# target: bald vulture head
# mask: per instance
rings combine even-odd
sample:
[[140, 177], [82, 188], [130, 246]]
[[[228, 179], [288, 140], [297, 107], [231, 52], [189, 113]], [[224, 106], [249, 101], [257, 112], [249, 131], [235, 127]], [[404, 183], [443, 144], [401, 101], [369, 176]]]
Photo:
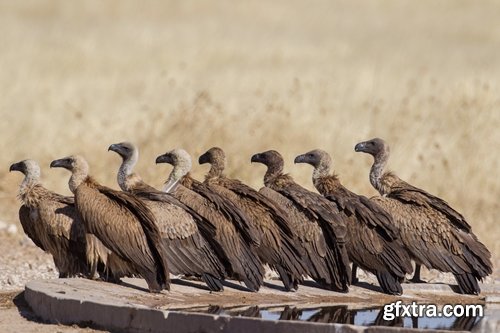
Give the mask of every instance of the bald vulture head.
[[131, 176], [134, 168], [138, 160], [139, 154], [138, 148], [130, 142], [123, 142], [119, 143], [113, 144], [108, 148], [108, 151], [113, 151], [120, 155], [122, 159], [122, 164], [121, 164], [117, 174], [117, 181], [120, 187], [124, 192], [129, 191], [130, 187], [136, 181], [140, 181], [140, 177], [131, 177], [136, 180], [130, 180], [129, 176]]
[[137, 161], [138, 159], [138, 150], [135, 145], [129, 142], [123, 142], [119, 143], [113, 144], [109, 146], [108, 151], [112, 151], [115, 152], [122, 157], [123, 161]]
[[210, 177], [216, 177], [221, 176], [225, 168], [226, 162], [226, 157], [224, 152], [221, 148], [217, 147], [212, 147], [207, 151], [199, 157], [198, 163], [203, 164], [207, 163], [211, 164], [211, 168], [207, 176]]
[[294, 163], [306, 163], [312, 165], [315, 169], [319, 169], [330, 168], [332, 161], [330, 156], [325, 150], [315, 149], [317, 150], [312, 150], [304, 154], [298, 156], [294, 159]]
[[29, 159], [28, 159], [12, 164], [9, 169], [10, 172], [14, 171], [18, 171], [22, 173], [27, 177], [29, 177], [33, 179], [39, 179], [41, 174], [40, 168], [37, 162], [33, 160]]
[[284, 163], [284, 161], [282, 155], [278, 152], [274, 150], [270, 150], [261, 153], [255, 154], [251, 157], [251, 162], [254, 163], [261, 163], [265, 165], [269, 168], [270, 167], [275, 167], [279, 166], [283, 167]]
[[157, 164], [163, 163], [167, 163], [172, 165], [175, 169], [179, 170], [179, 178], [185, 175], [190, 171], [192, 167], [192, 163], [191, 156], [183, 149], [174, 149], [169, 151], [162, 155], [159, 155], [156, 159]]
[[375, 138], [368, 141], [361, 142], [357, 144], [356, 143], [355, 150], [357, 152], [362, 152], [367, 153], [375, 157], [389, 154], [389, 147], [385, 142], [385, 141], [379, 138]]
[[173, 168], [163, 188], [163, 191], [168, 193], [174, 191], [180, 179], [190, 172], [192, 165], [191, 157], [185, 150], [181, 149], [174, 149], [169, 151], [164, 154], [157, 157], [156, 162], [157, 164], [162, 163], [166, 163], [171, 164]]
[[63, 158], [52, 161], [50, 165], [51, 168], [63, 168], [69, 170], [72, 174], [69, 183], [70, 190], [74, 193], [76, 189], [83, 181], [88, 176], [89, 168], [87, 161], [81, 156], [77, 155], [72, 155]]

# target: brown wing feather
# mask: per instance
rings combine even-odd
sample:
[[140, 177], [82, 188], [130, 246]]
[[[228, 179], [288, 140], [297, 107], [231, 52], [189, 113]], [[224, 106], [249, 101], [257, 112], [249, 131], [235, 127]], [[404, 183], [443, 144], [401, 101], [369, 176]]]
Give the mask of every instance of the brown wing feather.
[[345, 237], [347, 231], [345, 223], [342, 218], [336, 205], [317, 193], [313, 193], [293, 182], [289, 182], [286, 186], [282, 188], [279, 192], [286, 196], [296, 204], [304, 212], [312, 219], [317, 220], [324, 231], [328, 230], [334, 240], [341, 243], [345, 241]]
[[289, 199], [272, 189], [267, 187], [263, 187], [258, 191], [263, 195], [271, 199], [285, 209], [289, 215], [289, 222], [293, 232], [297, 235], [304, 252], [303, 260], [308, 269], [308, 275], [316, 281], [325, 287], [333, 284], [336, 277], [332, 275], [330, 268], [337, 265], [334, 256], [328, 255], [329, 249], [326, 243], [322, 230], [317, 223], [310, 219]]
[[260, 261], [250, 246], [244, 242], [243, 238], [230, 220], [209, 200], [194, 191], [179, 184], [172, 194], [177, 199], [196, 212], [215, 227], [216, 232], [215, 237], [210, 239], [212, 245], [222, 259], [228, 273], [239, 280], [243, 280], [248, 287], [254, 290], [258, 290], [263, 281], [264, 270]]
[[393, 240], [398, 238], [399, 234], [399, 230], [394, 224], [391, 215], [374, 202], [363, 196], [355, 194], [344, 187], [340, 185], [334, 192], [330, 189], [325, 189], [325, 191], [319, 190], [327, 199], [336, 203], [338, 208], [349, 216], [355, 216], [358, 221], [371, 228], [375, 228], [378, 233], [388, 240]]
[[22, 205], [19, 210], [19, 219], [23, 230], [29, 238], [33, 241], [35, 245], [42, 249], [44, 251], [49, 250], [43, 245], [43, 241], [40, 239], [40, 235], [36, 225], [37, 221], [33, 220], [30, 213], [30, 209], [26, 205]]
[[216, 208], [219, 211], [234, 224], [238, 231], [244, 238], [247, 242], [258, 247], [261, 241], [258, 234], [252, 229], [251, 222], [248, 216], [230, 201], [219, 194], [211, 187], [199, 182], [192, 182], [192, 186], [190, 189], [201, 195], [212, 203]]
[[[38, 211], [40, 219], [43, 223], [46, 232], [50, 241], [49, 247], [49, 251], [53, 256], [59, 271], [65, 276], [73, 276], [79, 274], [89, 274], [89, 269], [86, 254], [86, 243], [85, 230], [82, 222], [76, 212], [75, 207], [71, 204], [67, 204], [68, 200], [59, 201], [47, 199], [40, 202], [38, 206]], [[57, 196], [51, 197], [57, 199]]]
[[[262, 244], [256, 249], [262, 261], [278, 272], [286, 288], [290, 289], [294, 287], [293, 285], [294, 281], [300, 281], [307, 273], [301, 258], [303, 253], [297, 243], [294, 237], [289, 236], [289, 234], [293, 235], [287, 225], [288, 234], [275, 220], [273, 214], [269, 207], [276, 205], [271, 201], [254, 190], [238, 181], [220, 177], [211, 180], [210, 187], [215, 191], [232, 202], [244, 212], [250, 219], [251, 226], [255, 233], [259, 235]], [[287, 218], [283, 216], [282, 224], [287, 224]], [[229, 188], [236, 188], [240, 189], [237, 191], [233, 191]], [[262, 204], [267, 201], [268, 205]]]
[[222, 279], [225, 274], [225, 270], [222, 264], [210, 247], [207, 241], [199, 232], [198, 226], [190, 214], [179, 207], [160, 201], [145, 201], [146, 204], [157, 218], [157, 222], [167, 253], [170, 264], [170, 268], [173, 274], [201, 275], [207, 273]]
[[118, 192], [96, 184], [89, 178], [77, 188], [75, 195], [77, 208], [85, 224], [86, 229], [91, 233], [96, 235], [103, 244], [124, 259], [132, 263], [141, 273], [152, 290], [158, 291], [164, 288], [169, 288], [169, 280], [166, 257], [162, 247], [160, 233], [156, 225], [155, 218], [143, 203], [131, 195], [123, 192]]
[[393, 275], [403, 278], [405, 274], [412, 272], [411, 259], [399, 239], [399, 229], [395, 226], [391, 215], [374, 202], [352, 192], [343, 186], [336, 175], [330, 175], [315, 179], [314, 183], [319, 192], [328, 199], [336, 203], [348, 226], [348, 234], [349, 240], [347, 247], [350, 259], [361, 268], [376, 274], [386, 271]]
[[446, 272], [451, 272], [455, 274], [473, 273], [479, 277], [483, 277], [492, 272], [490, 259], [491, 255], [484, 245], [480, 243], [472, 233], [467, 233], [461, 229], [455, 228], [449, 222], [447, 216], [426, 206], [408, 204], [389, 197], [376, 197], [372, 198], [392, 215], [396, 224], [400, 227], [402, 241], [416, 261], [430, 268], [434, 268]]
[[346, 290], [347, 286], [350, 282], [349, 265], [349, 258], [344, 244], [346, 240], [346, 235], [347, 231], [346, 226], [337, 208], [334, 203], [329, 201], [319, 194], [309, 191], [295, 183], [291, 177], [287, 175], [280, 175], [271, 187], [292, 201], [298, 209], [299, 209], [311, 219], [317, 222], [323, 231], [329, 250], [327, 254], [333, 257], [332, 259], [337, 265], [329, 268], [334, 270], [332, 277], [334, 277], [337, 288]]
[[238, 180], [226, 178], [221, 178], [221, 185], [236, 193], [241, 196], [245, 197], [262, 206], [271, 214], [273, 219], [278, 226], [289, 236], [293, 237], [294, 236], [288, 224], [288, 217], [285, 211], [274, 202], [257, 191]]
[[403, 202], [425, 207], [431, 207], [442, 214], [454, 225], [458, 228], [465, 230], [467, 232], [471, 232], [471, 227], [467, 222], [463, 216], [451, 207], [450, 207], [448, 203], [442, 199], [430, 194], [423, 190], [413, 186], [401, 180], [391, 187], [391, 191], [387, 196]]
[[195, 221], [197, 226], [204, 237], [209, 238], [215, 236], [215, 226], [208, 220], [202, 217], [198, 212], [187, 205], [183, 203], [176, 198], [170, 193], [162, 192], [152, 188], [147, 191], [142, 191], [133, 190], [132, 193], [145, 200], [159, 203], [164, 205], [168, 205], [172, 206], [177, 207], [182, 210], [189, 214]]

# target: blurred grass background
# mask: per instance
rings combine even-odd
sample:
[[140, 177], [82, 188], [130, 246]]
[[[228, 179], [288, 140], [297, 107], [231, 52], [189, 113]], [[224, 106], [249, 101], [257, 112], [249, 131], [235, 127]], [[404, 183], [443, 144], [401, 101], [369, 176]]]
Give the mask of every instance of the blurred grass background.
[[[227, 173], [257, 188], [261, 186], [264, 167], [249, 164], [251, 154], [269, 149], [279, 150], [286, 158], [286, 169], [303, 185], [311, 188], [311, 168], [291, 163], [296, 155], [317, 147], [331, 152], [336, 170], [347, 187], [361, 194], [376, 194], [367, 180], [371, 157], [353, 152], [355, 143], [377, 136], [388, 140], [393, 154], [389, 166], [402, 178], [447, 200], [467, 217], [477, 235], [497, 257], [500, 249], [498, 216], [500, 211], [499, 145], [500, 141], [500, 25], [498, 21], [499, 1], [415, 1], [403, 0], [359, 1], [270, 1], [265, 3], [250, 1], [0, 1], [0, 115], [0, 150], [0, 219], [15, 223], [18, 206], [15, 196], [21, 176], [8, 173], [9, 164], [30, 157], [41, 162], [44, 184], [58, 192], [67, 193], [68, 172], [48, 169], [50, 160], [71, 154], [82, 154], [89, 160], [91, 171], [100, 182], [116, 188], [117, 155], [106, 151], [109, 144], [126, 140], [138, 143], [142, 155], [136, 170], [152, 185], [160, 187], [170, 169], [166, 166], [154, 166], [155, 156], [175, 147], [183, 147], [196, 157], [215, 144], [225, 149], [228, 156]], [[200, 179], [207, 169], [194, 163], [194, 175]]]

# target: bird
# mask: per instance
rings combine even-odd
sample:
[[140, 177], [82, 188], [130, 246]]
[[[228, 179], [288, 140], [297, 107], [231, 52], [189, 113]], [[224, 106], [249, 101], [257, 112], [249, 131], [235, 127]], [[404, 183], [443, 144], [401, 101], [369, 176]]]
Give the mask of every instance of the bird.
[[69, 187], [75, 198], [75, 207], [81, 218], [87, 232], [96, 236], [104, 245], [115, 253], [141, 275], [147, 281], [149, 292], [158, 293], [165, 289], [170, 290], [170, 284], [167, 258], [161, 240], [160, 234], [155, 217], [143, 202], [128, 193], [114, 190], [99, 184], [89, 174], [89, 167], [87, 161], [80, 155], [71, 155], [51, 162], [50, 168], [63, 168], [70, 171]]
[[327, 254], [330, 265], [328, 265], [329, 272], [328, 279], [331, 282], [329, 288], [335, 290], [347, 293], [350, 282], [349, 268], [349, 260], [345, 246], [346, 236], [346, 224], [341, 220], [335, 205], [320, 195], [307, 190], [296, 183], [290, 175], [283, 173], [284, 161], [280, 153], [274, 150], [270, 150], [261, 153], [255, 154], [251, 157], [251, 162], [261, 163], [267, 166], [267, 170], [264, 176], [264, 185], [286, 197], [288, 200], [292, 201], [294, 206], [310, 220], [316, 222], [322, 230], [327, 246]]
[[18, 171], [24, 174], [24, 179], [20, 185], [18, 197], [22, 204], [19, 210], [19, 219], [25, 233], [38, 247], [52, 255], [56, 267], [60, 278], [80, 276], [90, 276], [91, 270], [87, 258], [87, 241], [84, 227], [75, 210], [73, 198], [61, 195], [47, 189], [40, 182], [41, 171], [38, 163], [30, 158], [11, 165], [9, 171]]
[[250, 291], [258, 291], [263, 283], [264, 270], [263, 265], [256, 253], [254, 240], [245, 227], [238, 214], [229, 203], [207, 189], [206, 185], [193, 178], [190, 174], [192, 163], [190, 155], [184, 150], [179, 148], [168, 151], [157, 157], [156, 163], [167, 163], [173, 166], [163, 189], [202, 216], [206, 224], [213, 225], [216, 230], [214, 241], [219, 244], [219, 256], [222, 260], [230, 277], [243, 282]]
[[355, 152], [363, 152], [373, 156], [374, 162], [370, 171], [369, 178], [372, 185], [382, 195], [371, 198], [391, 214], [395, 223], [401, 231], [401, 239], [411, 257], [415, 261], [416, 265], [413, 282], [420, 282], [420, 268], [422, 264], [430, 269], [453, 273], [458, 284], [459, 292], [465, 294], [480, 294], [480, 289], [478, 281], [492, 273], [491, 253], [478, 239], [464, 216], [451, 207], [446, 201], [406, 182], [398, 177], [394, 172], [385, 171], [390, 153], [388, 144], [380, 138], [376, 138], [358, 143], [355, 147]]
[[115, 152], [123, 158], [117, 176], [118, 184], [123, 191], [132, 193], [143, 201], [154, 214], [157, 220], [169, 263], [169, 269], [172, 274], [201, 277], [211, 291], [223, 291], [222, 281], [225, 277], [226, 273], [223, 265], [210, 245], [209, 239], [214, 237], [215, 230], [198, 218], [198, 214], [190, 209], [168, 194], [160, 191], [145, 183], [139, 175], [133, 171], [138, 160], [139, 152], [138, 148], [130, 142], [123, 142], [110, 145], [108, 150]]
[[250, 219], [251, 227], [259, 237], [261, 242], [257, 252], [262, 262], [278, 273], [286, 291], [297, 290], [299, 282], [303, 282], [303, 277], [308, 273], [302, 260], [301, 248], [298, 243], [297, 236], [293, 234], [288, 222], [288, 218], [284, 210], [271, 200], [247, 185], [238, 180], [227, 177], [224, 173], [226, 158], [224, 151], [218, 147], [212, 147], [198, 158], [200, 164], [209, 163], [211, 167], [205, 178], [204, 183], [208, 185], [210, 189], [231, 201], [243, 211]]
[[312, 179], [314, 185], [318, 192], [331, 201], [335, 203], [347, 226], [348, 241], [346, 243], [347, 251], [350, 259], [353, 263], [351, 281], [357, 281], [355, 268], [359, 267], [375, 275], [384, 293], [396, 295], [401, 295], [403, 291], [401, 286], [406, 274], [412, 272], [411, 260], [399, 237], [399, 230], [393, 223], [392, 216], [374, 202], [363, 196], [354, 193], [342, 185], [338, 176], [331, 172], [332, 159], [325, 150], [316, 149], [295, 157], [294, 163], [307, 163], [314, 167]]

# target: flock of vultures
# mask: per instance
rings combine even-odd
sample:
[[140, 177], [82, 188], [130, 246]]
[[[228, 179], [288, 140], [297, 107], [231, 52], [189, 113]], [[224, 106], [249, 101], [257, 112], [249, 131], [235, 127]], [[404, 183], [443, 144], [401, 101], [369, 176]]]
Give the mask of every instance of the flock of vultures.
[[134, 276], [145, 278], [151, 293], [170, 288], [169, 274], [202, 279], [211, 291], [223, 291], [223, 279], [233, 279], [243, 282], [250, 291], [258, 291], [262, 285], [266, 264], [277, 273], [287, 291], [296, 290], [306, 277], [312, 278], [320, 288], [347, 293], [350, 284], [357, 282], [356, 271], [358, 267], [375, 275], [383, 293], [402, 295], [401, 284], [413, 270], [411, 260], [415, 261], [415, 271], [411, 282], [420, 282], [420, 266], [454, 274], [460, 293], [477, 294], [481, 291], [477, 282], [492, 273], [491, 254], [473, 233], [464, 217], [443, 200], [405, 182], [392, 172], [385, 172], [390, 147], [382, 140], [377, 138], [356, 144], [355, 151], [371, 154], [374, 159], [369, 175], [370, 182], [381, 195], [370, 198], [354, 193], [342, 185], [338, 176], [331, 171], [331, 157], [323, 150], [314, 150], [296, 157], [294, 163], [308, 163], [313, 167], [312, 180], [319, 193], [310, 191], [296, 183], [289, 174], [284, 173], [284, 161], [280, 154], [273, 150], [253, 155], [250, 162], [265, 164], [264, 187], [257, 191], [238, 180], [224, 176], [226, 161], [223, 149], [214, 147], [199, 157], [199, 164], [209, 163], [211, 167], [203, 183], [190, 176], [191, 156], [182, 149], [172, 150], [158, 157], [155, 163], [170, 163], [173, 168], [162, 190], [148, 186], [133, 169], [138, 159], [138, 149], [130, 143], [113, 144], [108, 148], [122, 157], [117, 179], [122, 192], [111, 189], [100, 184], [89, 175], [89, 166], [82, 156], [71, 156], [52, 161], [50, 168], [64, 168], [70, 171], [69, 187], [74, 197], [63, 196], [44, 188], [40, 182], [40, 167], [34, 160], [25, 160], [11, 165], [10, 169], [22, 172], [25, 176], [20, 186], [19, 197], [22, 205], [19, 211], [19, 218], [25, 232], [38, 247], [52, 255], [60, 277], [85, 277], [119, 283], [121, 277]]

